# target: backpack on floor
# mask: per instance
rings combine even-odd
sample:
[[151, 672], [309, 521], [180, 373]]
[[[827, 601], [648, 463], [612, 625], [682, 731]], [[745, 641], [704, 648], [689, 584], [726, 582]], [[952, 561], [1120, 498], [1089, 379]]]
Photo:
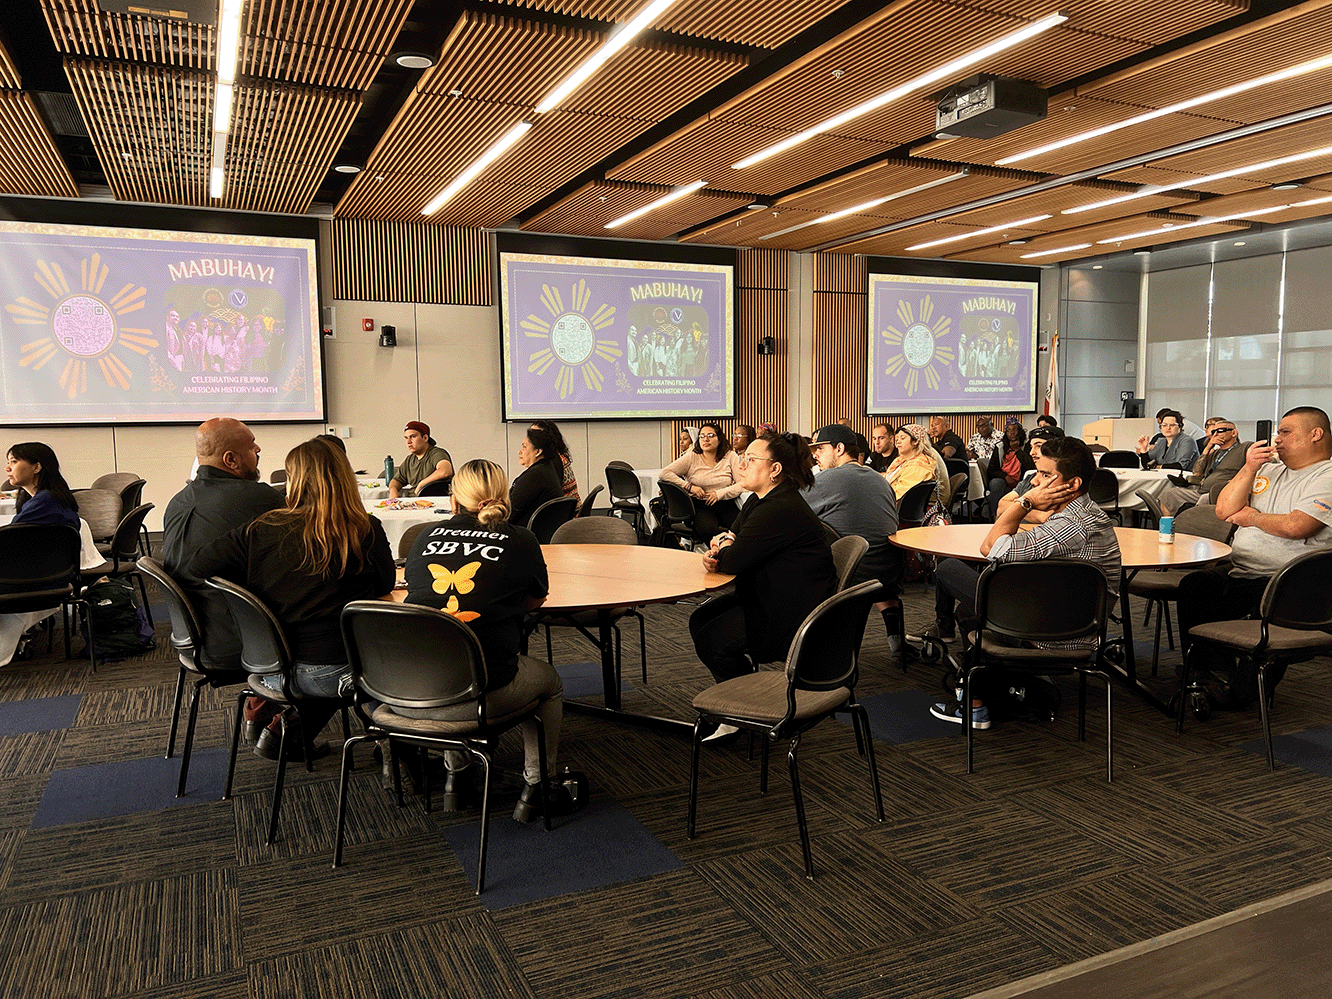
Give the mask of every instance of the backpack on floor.
[[[92, 624], [94, 657], [106, 661], [119, 661], [154, 648], [154, 629], [133, 585], [126, 580], [103, 578], [86, 589], [83, 595], [89, 605]], [[81, 633], [86, 643], [88, 639], [88, 627], [85, 621], [81, 626]]]

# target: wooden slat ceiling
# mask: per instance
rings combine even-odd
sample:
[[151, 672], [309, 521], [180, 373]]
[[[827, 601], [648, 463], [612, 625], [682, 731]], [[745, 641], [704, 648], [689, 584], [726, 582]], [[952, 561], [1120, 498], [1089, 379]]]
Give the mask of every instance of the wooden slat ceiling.
[[[1000, 55], [742, 171], [732, 163], [1059, 8], [1047, 0], [679, 0], [554, 111], [535, 117], [534, 105], [648, 0], [246, 0], [233, 129], [227, 145], [227, 208], [304, 213], [320, 191], [333, 190], [339, 217], [586, 235], [676, 185], [704, 179], [709, 187], [626, 226], [623, 236], [779, 249], [902, 253], [907, 245], [1049, 211], [1055, 218], [1023, 226], [1027, 247], [1008, 247], [982, 237], [941, 248], [958, 258], [1015, 261], [1019, 250], [1084, 242], [1083, 232], [1136, 229], [1170, 209], [1181, 219], [1206, 211], [1259, 211], [1312, 194], [1267, 192], [1273, 182], [1332, 173], [1332, 156], [1201, 185], [1198, 176], [1332, 142], [1332, 114], [1222, 142], [1225, 132], [1332, 103], [1332, 67], [999, 168], [997, 159], [1332, 52], [1332, 0], [1263, 5], [1263, 16], [1250, 15], [1248, 0], [1090, 0], [1066, 6], [1067, 22]], [[216, 34], [213, 28], [101, 11], [96, 0], [23, 0], [40, 4], [112, 193], [123, 200], [206, 205]], [[977, 72], [1013, 76], [1049, 89], [1049, 117], [992, 140], [934, 140], [934, 92]], [[34, 176], [18, 177], [0, 157], [0, 182], [71, 195], [37, 101], [18, 79], [24, 62], [0, 54], [0, 108], [8, 135], [29, 136], [21, 153], [2, 151]], [[431, 52], [439, 61], [400, 92], [381, 122], [362, 113], [389, 54], [422, 34], [406, 21], [413, 7], [439, 21]], [[525, 119], [535, 123], [521, 141], [433, 216], [423, 220], [421, 208], [509, 127]], [[776, 232], [965, 168], [963, 179], [780, 236]], [[1135, 184], [1183, 181], [1188, 188], [1086, 213], [1059, 214]], [[364, 170], [344, 188], [331, 185], [328, 169], [354, 134]], [[1266, 223], [1321, 212], [1312, 206], [1259, 218]], [[740, 210], [755, 198], [772, 203], [763, 211]], [[1172, 154], [1184, 142], [1206, 147]]]
[[78, 197], [77, 187], [36, 104], [30, 95], [21, 91], [22, 82], [17, 65], [4, 45], [0, 43], [0, 135], [5, 138], [0, 144], [0, 192], [31, 196]]

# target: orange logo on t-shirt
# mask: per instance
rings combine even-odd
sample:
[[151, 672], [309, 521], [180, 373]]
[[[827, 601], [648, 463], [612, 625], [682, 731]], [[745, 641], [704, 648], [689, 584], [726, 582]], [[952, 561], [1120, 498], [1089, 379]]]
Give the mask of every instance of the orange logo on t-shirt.
[[1271, 483], [1266, 476], [1260, 475], [1255, 478], [1252, 490], [1252, 495], [1258, 495], [1265, 491]]

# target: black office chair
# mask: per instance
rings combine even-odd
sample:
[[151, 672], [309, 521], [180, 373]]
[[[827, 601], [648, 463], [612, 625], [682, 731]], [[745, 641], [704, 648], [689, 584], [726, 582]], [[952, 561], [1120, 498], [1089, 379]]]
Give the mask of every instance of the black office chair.
[[550, 500], [538, 506], [529, 519], [527, 528], [533, 532], [541, 544], [549, 544], [557, 528], [574, 518], [578, 501], [571, 495]]
[[[96, 672], [93, 624], [86, 600], [82, 599], [79, 587], [82, 540], [78, 530], [64, 525], [41, 525], [21, 523], [0, 527], [0, 613], [22, 613], [62, 609], [66, 660], [71, 658], [72, 607], [77, 606], [83, 610], [88, 629], [87, 648], [92, 671]], [[47, 621], [48, 653], [53, 642], [52, 622]]]
[[[147, 482], [141, 478], [137, 478], [133, 481], [128, 483], [120, 490], [121, 512], [122, 517], [142, 504], [142, 491]], [[146, 526], [141, 524], [138, 541], [139, 554], [151, 556], [151, 542]]]
[[[998, 664], [1005, 669], [1043, 675], [1077, 675], [1079, 680], [1078, 738], [1085, 741], [1086, 701], [1086, 676], [1099, 675], [1106, 683], [1106, 780], [1113, 781], [1111, 678], [1099, 665], [1100, 652], [1104, 649], [1107, 624], [1107, 583], [1104, 573], [1094, 563], [1072, 559], [1042, 559], [1035, 562], [992, 563], [980, 575], [977, 590], [977, 627], [961, 666], [961, 701], [968, 774], [973, 771], [972, 681], [974, 672]], [[1095, 644], [1088, 651], [1025, 647], [1022, 643], [1061, 643], [1091, 638]]]
[[73, 495], [78, 505], [78, 514], [81, 519], [88, 523], [91, 535], [98, 548], [104, 555], [110, 553], [110, 540], [123, 517], [121, 499], [118, 491], [98, 487], [86, 489], [73, 490]]
[[[312, 772], [311, 743], [316, 733], [306, 733], [301, 722], [300, 707], [322, 700], [302, 694], [297, 686], [292, 652], [279, 622], [267, 606], [248, 590], [219, 577], [212, 577], [205, 582], [220, 593], [234, 620], [242, 640], [241, 663], [247, 674], [248, 684], [238, 695], [223, 800], [230, 799], [244, 710], [248, 697], [258, 697], [279, 706], [280, 743], [271, 814], [266, 843], [272, 844], [276, 835], [286, 770], [288, 729], [294, 729], [306, 763], [307, 771]], [[347, 709], [350, 699], [335, 701], [341, 707], [344, 741], [350, 737]], [[282, 680], [280, 691], [262, 682], [262, 677], [280, 674]]]
[[841, 592], [847, 588], [864, 558], [869, 546], [868, 542], [862, 537], [854, 535], [839, 537], [830, 546], [837, 577], [837, 592]]
[[898, 502], [899, 525], [902, 527], [917, 526], [923, 522], [937, 489], [936, 481], [930, 479], [910, 487]]
[[[356, 744], [369, 740], [388, 739], [391, 757], [399, 743], [431, 750], [458, 750], [480, 761], [483, 775], [477, 894], [484, 890], [490, 815], [492, 762], [499, 736], [529, 720], [537, 726], [541, 773], [548, 773], [544, 732], [536, 700], [525, 711], [491, 720], [486, 709], [486, 669], [481, 645], [467, 624], [433, 607], [368, 600], [349, 603], [341, 614], [341, 628], [354, 679], [354, 708], [366, 728], [365, 734], [346, 738], [343, 745], [333, 866], [337, 869], [342, 862], [349, 773]], [[454, 708], [460, 714], [457, 721], [432, 721], [398, 714], [397, 708], [427, 709]], [[540, 784], [544, 829], [550, 830], [550, 810], [546, 797], [547, 781]], [[402, 798], [398, 767], [393, 765], [400, 807]], [[365, 712], [369, 702], [378, 702], [372, 713]]]
[[140, 537], [146, 515], [155, 507], [152, 503], [140, 505], [126, 514], [114, 532], [108, 551], [102, 553], [107, 556], [107, 561], [81, 572], [84, 585], [90, 585], [101, 577], [120, 578], [130, 575], [137, 581], [145, 609], [149, 604], [146, 585], [138, 568]]
[[[1299, 556], [1286, 564], [1267, 584], [1259, 605], [1259, 618], [1205, 623], [1189, 629], [1190, 645], [1182, 666], [1181, 689], [1183, 696], [1198, 689], [1189, 682], [1197, 648], [1208, 643], [1256, 664], [1261, 720], [1269, 770], [1274, 770], [1267, 671], [1279, 665], [1283, 673], [1286, 666], [1332, 652], [1332, 588], [1332, 551], [1324, 549]], [[1183, 732], [1187, 696], [1179, 697], [1176, 731]]]
[[969, 460], [956, 458], [943, 459], [949, 478], [957, 474], [961, 474], [969, 476]]
[[666, 512], [662, 525], [667, 535], [676, 539], [677, 545], [692, 549], [695, 542], [695, 528], [696, 510], [693, 498], [681, 488], [670, 483], [659, 481], [658, 485], [666, 502]]
[[577, 518], [584, 518], [592, 515], [594, 503], [597, 495], [604, 491], [604, 487], [598, 484], [583, 501], [577, 513]]
[[417, 497], [423, 497], [444, 496], [449, 495], [451, 487], [451, 478], [446, 479], [437, 479], [423, 485], [416, 492]]
[[1115, 468], [1142, 469], [1141, 457], [1138, 453], [1128, 450], [1111, 450], [1103, 454], [1098, 464], [1102, 468]]
[[183, 742], [176, 797], [184, 796], [191, 756], [201, 689], [206, 686], [215, 689], [247, 683], [248, 675], [243, 669], [228, 669], [209, 666], [202, 659], [202, 624], [187, 594], [166, 572], [161, 562], [149, 556], [138, 559], [139, 572], [153, 578], [167, 607], [171, 622], [171, 648], [177, 655], [180, 665], [176, 686], [166, 758], [170, 759], [174, 754], [182, 701], [187, 675], [194, 677], [190, 696], [186, 730]]
[[707, 723], [729, 724], [763, 737], [759, 791], [767, 793], [769, 746], [780, 739], [791, 739], [787, 757], [806, 874], [812, 880], [814, 871], [796, 756], [804, 733], [837, 713], [851, 714], [858, 752], [867, 762], [878, 822], [885, 820], [868, 714], [856, 698], [858, 659], [867, 613], [881, 585], [874, 580], [841, 592], [824, 601], [807, 616], [793, 639], [784, 670], [763, 670], [716, 684], [695, 697], [692, 704], [698, 713], [692, 741], [687, 837], [695, 837], [700, 748]]
[[605, 468], [608, 493], [611, 500], [611, 515], [628, 519], [642, 536], [646, 533], [647, 515], [642, 503], [641, 483], [630, 464], [620, 461], [610, 461]]
[[1123, 526], [1122, 516], [1119, 499], [1120, 491], [1118, 478], [1112, 469], [1103, 467], [1096, 469], [1088, 486], [1088, 494], [1091, 501], [1097, 504], [1106, 514], [1114, 519], [1119, 526]]

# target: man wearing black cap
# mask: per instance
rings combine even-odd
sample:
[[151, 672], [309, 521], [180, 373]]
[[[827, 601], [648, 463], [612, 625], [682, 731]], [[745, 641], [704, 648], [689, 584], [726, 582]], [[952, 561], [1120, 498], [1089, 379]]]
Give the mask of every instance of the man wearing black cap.
[[428, 483], [439, 480], [450, 481], [454, 473], [450, 455], [431, 438], [429, 426], [419, 421], [412, 421], [405, 424], [404, 435], [409, 451], [408, 455], [398, 466], [393, 478], [388, 484], [390, 497], [397, 498], [404, 487], [410, 487], [419, 492], [420, 488]]
[[[819, 428], [809, 445], [821, 470], [804, 496], [814, 514], [843, 536], [854, 535], [863, 537], [870, 546], [849, 585], [876, 579], [885, 586], [885, 596], [895, 597], [901, 593], [904, 571], [902, 551], [887, 540], [899, 527], [894, 493], [884, 477], [869, 467], [860, 463], [862, 456], [856, 434], [845, 425], [836, 424]], [[894, 655], [901, 655], [902, 643], [896, 627], [897, 615], [886, 613], [899, 602], [894, 599], [877, 603], [876, 608], [883, 612], [888, 631], [890, 649]]]

